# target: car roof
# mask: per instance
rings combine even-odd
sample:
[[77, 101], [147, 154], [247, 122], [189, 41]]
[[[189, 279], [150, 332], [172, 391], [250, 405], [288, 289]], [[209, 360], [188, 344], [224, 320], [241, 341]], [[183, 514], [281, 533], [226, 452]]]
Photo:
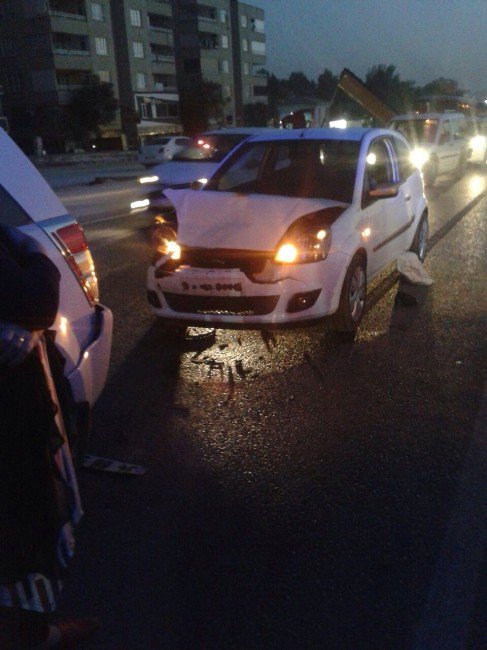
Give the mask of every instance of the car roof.
[[424, 113], [413, 113], [397, 115], [391, 118], [391, 122], [397, 120], [414, 120], [435, 119], [439, 120], [443, 118], [448, 119], [465, 119], [465, 115], [463, 113], [455, 112], [426, 112]]
[[205, 131], [200, 134], [202, 135], [250, 135], [258, 133], [264, 133], [279, 130], [271, 127], [238, 127], [234, 128], [224, 128]]
[[301, 140], [322, 139], [335, 140], [360, 141], [367, 135], [373, 136], [388, 133], [397, 135], [397, 133], [390, 130], [382, 129], [354, 127], [345, 129], [333, 128], [316, 128], [294, 129], [269, 129], [269, 133], [260, 133], [253, 136], [248, 140], [254, 142], [258, 141], [277, 140]]

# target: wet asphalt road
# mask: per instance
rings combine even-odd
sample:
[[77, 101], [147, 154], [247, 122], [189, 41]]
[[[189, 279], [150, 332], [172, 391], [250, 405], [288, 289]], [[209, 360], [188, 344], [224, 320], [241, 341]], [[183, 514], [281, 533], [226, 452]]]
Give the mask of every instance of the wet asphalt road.
[[[430, 287], [400, 286], [419, 301], [413, 308], [394, 304], [398, 286], [386, 273], [371, 287], [372, 305], [353, 343], [341, 341], [321, 327], [280, 333], [218, 331], [215, 338], [184, 347], [167, 337], [151, 315], [145, 301], [145, 273], [149, 258], [145, 218], [125, 218], [86, 227], [97, 267], [103, 300], [114, 311], [115, 325], [111, 372], [106, 389], [96, 407], [90, 452], [145, 465], [147, 472], [143, 477], [119, 476], [85, 470], [79, 474], [86, 514], [78, 535], [79, 546], [61, 612], [101, 616], [105, 626], [84, 648], [105, 650], [172, 649], [191, 650], [468, 648], [474, 650], [486, 649], [486, 573], [479, 559], [477, 539], [485, 530], [486, 444], [475, 435], [485, 375], [485, 323], [487, 175], [469, 172], [461, 182], [441, 181], [429, 192], [432, 244], [425, 266], [436, 282]], [[471, 544], [447, 541], [459, 485], [462, 496], [457, 507], [465, 516], [460, 527]], [[439, 579], [439, 600], [433, 587]]]

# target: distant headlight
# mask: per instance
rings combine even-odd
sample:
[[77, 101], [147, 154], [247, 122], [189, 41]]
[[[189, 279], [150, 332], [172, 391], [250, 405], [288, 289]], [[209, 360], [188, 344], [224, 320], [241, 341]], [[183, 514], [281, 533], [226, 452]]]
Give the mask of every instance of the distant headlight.
[[290, 235], [282, 242], [277, 251], [274, 258], [274, 262], [279, 263], [291, 264], [296, 263], [307, 263], [320, 261], [326, 258], [331, 245], [331, 230], [323, 228], [317, 231], [311, 232], [296, 232]]
[[486, 147], [487, 143], [487, 139], [485, 136], [481, 135], [476, 135], [470, 139], [470, 143], [469, 144], [472, 150], [475, 151], [483, 151]]
[[143, 200], [139, 200], [131, 203], [130, 206], [131, 210], [135, 209], [148, 207], [150, 203], [149, 199], [145, 199]]
[[159, 181], [159, 177], [155, 175], [151, 176], [143, 177], [139, 178], [139, 183], [143, 184], [148, 183], [154, 183]]
[[429, 160], [430, 154], [426, 150], [421, 148], [417, 148], [411, 152], [410, 159], [413, 165], [420, 169], [422, 168], [425, 163]]

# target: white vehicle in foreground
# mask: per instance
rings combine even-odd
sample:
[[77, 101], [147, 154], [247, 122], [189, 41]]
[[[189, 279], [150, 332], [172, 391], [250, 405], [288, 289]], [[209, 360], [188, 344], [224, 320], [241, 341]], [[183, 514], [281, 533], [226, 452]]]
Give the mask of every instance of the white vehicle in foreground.
[[171, 204], [165, 193], [165, 189], [180, 189], [189, 188], [194, 182], [204, 184], [212, 176], [226, 156], [238, 145], [252, 135], [261, 132], [269, 132], [268, 128], [241, 127], [243, 128], [225, 128], [201, 133], [190, 145], [174, 156], [172, 160], [153, 167], [148, 174], [139, 178], [140, 185], [145, 189], [146, 195], [144, 199], [137, 199], [130, 204], [131, 209], [138, 209], [142, 208], [157, 212], [170, 206]]
[[446, 112], [444, 113], [419, 113], [398, 115], [390, 122], [389, 127], [402, 133], [408, 140], [413, 148], [412, 155], [412, 160], [415, 165], [422, 170], [425, 186], [429, 187], [433, 185], [438, 175], [452, 172], [456, 178], [461, 178], [465, 173], [471, 153], [466, 135], [466, 116], [462, 113]]
[[405, 138], [397, 132], [383, 129], [305, 129], [255, 136], [244, 143], [224, 162], [203, 190], [166, 191], [176, 209], [177, 227], [161, 223], [155, 233], [156, 256], [148, 271], [148, 298], [155, 314], [169, 324], [211, 326], [221, 328], [265, 328], [307, 325], [332, 315], [335, 329], [354, 332], [364, 314], [367, 282], [405, 251], [413, 250], [423, 261], [426, 253], [428, 233], [428, 211], [420, 172], [410, 162], [410, 148]]
[[0, 128], [0, 222], [17, 227], [40, 242], [60, 271], [60, 306], [53, 328], [55, 332], [55, 342], [64, 359], [64, 374], [68, 381], [74, 413], [70, 412], [68, 416], [76, 421], [76, 437], [80, 450], [84, 447], [88, 434], [91, 408], [100, 394], [106, 382], [111, 346], [113, 320], [111, 311], [99, 302], [97, 279], [91, 254], [82, 229], [77, 222], [66, 210], [48, 184], [32, 164], [4, 131]]
[[185, 136], [161, 136], [150, 140], [140, 147], [138, 157], [138, 161], [142, 164], [149, 167], [161, 162], [171, 160], [174, 156], [180, 152], [186, 147], [192, 143], [192, 139]]

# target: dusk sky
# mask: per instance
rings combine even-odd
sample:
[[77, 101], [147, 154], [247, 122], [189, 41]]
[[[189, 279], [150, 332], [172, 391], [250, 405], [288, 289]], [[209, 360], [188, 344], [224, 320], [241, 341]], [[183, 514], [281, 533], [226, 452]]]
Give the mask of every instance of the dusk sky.
[[281, 78], [287, 78], [292, 71], [302, 71], [314, 81], [326, 66], [337, 75], [345, 66], [362, 79], [370, 67], [376, 64], [394, 65], [402, 80], [413, 80], [420, 86], [438, 77], [453, 78], [463, 88], [475, 94], [484, 93], [487, 98], [487, 0], [242, 0], [265, 10], [267, 49], [267, 70]]

